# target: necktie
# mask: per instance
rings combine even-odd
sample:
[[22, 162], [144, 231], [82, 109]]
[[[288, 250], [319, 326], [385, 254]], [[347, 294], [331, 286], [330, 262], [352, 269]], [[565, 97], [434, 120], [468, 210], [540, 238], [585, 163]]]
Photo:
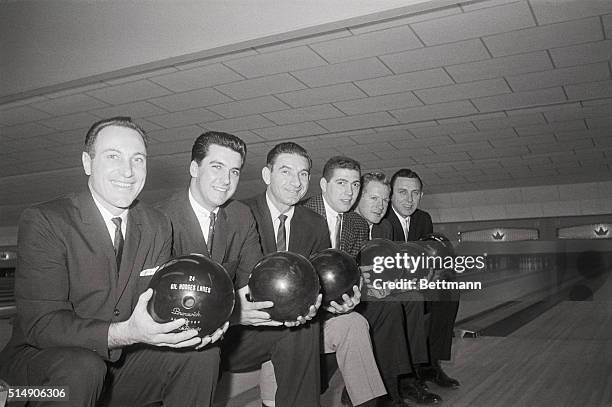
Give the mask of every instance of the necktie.
[[209, 218], [210, 218], [208, 234], [207, 245], [208, 252], [211, 257], [212, 257], [213, 240], [214, 236], [214, 231], [216, 216], [214, 212], [210, 212]]
[[405, 239], [405, 241], [408, 241], [409, 228], [410, 222], [410, 217], [406, 217], [404, 218], [403, 219], [403, 224]]
[[277, 217], [278, 218], [280, 222], [279, 227], [277, 232], [277, 236], [276, 241], [277, 251], [285, 251], [287, 250], [286, 241], [286, 236], [285, 221], [287, 217], [286, 215], [282, 214]]
[[342, 214], [338, 214], [337, 216], [336, 223], [336, 227], [335, 234], [336, 232], [335, 239], [335, 244], [334, 248], [339, 249], [340, 249], [341, 236], [342, 224], [342, 218], [343, 220]]
[[115, 252], [116, 258], [117, 268], [117, 272], [119, 272], [120, 268], [123, 249], [124, 243], [124, 239], [121, 228], [122, 219], [120, 217], [116, 217], [111, 219], [116, 228], [114, 238], [113, 244]]

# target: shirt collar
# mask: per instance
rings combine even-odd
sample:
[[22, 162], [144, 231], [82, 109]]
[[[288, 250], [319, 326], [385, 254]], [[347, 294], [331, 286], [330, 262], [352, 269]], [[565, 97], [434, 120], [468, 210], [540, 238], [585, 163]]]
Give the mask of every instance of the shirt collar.
[[90, 188], [90, 192], [96, 206], [100, 212], [104, 220], [105, 224], [110, 224], [112, 219], [118, 217], [122, 219], [122, 224], [125, 224], [127, 220], [128, 209], [123, 210], [122, 214], [117, 215], [113, 215], [111, 212], [102, 205], [91, 191]]
[[[198, 203], [192, 193], [191, 189], [189, 189], [189, 201], [194, 211], [204, 216], [209, 218], [210, 216], [211, 211], [208, 210]], [[220, 207], [216, 207], [212, 212], [214, 212], [217, 216]]]
[[327, 219], [333, 220], [333, 222], [336, 222], [337, 216], [340, 214], [334, 210], [327, 202], [324, 196], [323, 195], [323, 199], [326, 215]]
[[[266, 195], [265, 193], [267, 205], [272, 218], [273, 223], [281, 214], [281, 213], [269, 198], [268, 191], [266, 191]], [[290, 222], [294, 213], [295, 210], [295, 206], [291, 206], [290, 209], [283, 213], [283, 214], [287, 216], [286, 221], [286, 222]]]
[[395, 208], [392, 207], [393, 210], [396, 215], [400, 221], [410, 218], [410, 216], [404, 217], [398, 213], [395, 209]]

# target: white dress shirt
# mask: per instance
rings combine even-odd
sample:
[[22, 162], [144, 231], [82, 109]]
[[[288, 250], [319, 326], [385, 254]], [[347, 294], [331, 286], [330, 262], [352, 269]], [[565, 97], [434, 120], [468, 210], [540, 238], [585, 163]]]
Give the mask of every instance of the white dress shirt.
[[408, 241], [408, 236], [410, 224], [410, 216], [404, 217], [399, 214], [395, 209], [396, 208], [392, 208], [394, 212], [398, 218], [402, 226], [403, 232], [404, 230], [405, 241]]
[[116, 227], [112, 220], [114, 218], [120, 217], [122, 221], [121, 224], [121, 231], [125, 241], [127, 226], [127, 219], [128, 211], [126, 208], [120, 215], [114, 215], [109, 211], [98, 201], [92, 192], [92, 196], [95, 204], [102, 216], [111, 240], [111, 243], [115, 243], [114, 242]]
[[[211, 212], [202, 206], [197, 202], [190, 189], [189, 190], [189, 201], [191, 206], [194, 211], [197, 218], [205, 240], [206, 244], [208, 244], [208, 238], [210, 222], [210, 216]], [[213, 212], [218, 215], [219, 208], [217, 207]]]
[[280, 226], [280, 221], [279, 217], [282, 213], [287, 217], [285, 221], [285, 225], [286, 247], [288, 251], [290, 238], [291, 221], [295, 211], [295, 207], [292, 205], [290, 209], [283, 213], [279, 211], [270, 199], [266, 191], [266, 200], [269, 211], [273, 225], [274, 231], [274, 236], [275, 242], [278, 235], [278, 231]]
[[337, 249], [336, 244], [337, 240], [336, 233], [336, 225], [339, 213], [332, 209], [330, 205], [326, 201], [323, 196], [323, 200], [326, 214], [326, 218], [330, 235], [330, 239], [332, 244], [332, 248]]

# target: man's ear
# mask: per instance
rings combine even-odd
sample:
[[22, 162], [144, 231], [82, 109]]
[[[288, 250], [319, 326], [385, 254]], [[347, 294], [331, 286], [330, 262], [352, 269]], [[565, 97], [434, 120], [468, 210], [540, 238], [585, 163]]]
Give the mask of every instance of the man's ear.
[[323, 177], [321, 177], [320, 182], [320, 187], [322, 192], [325, 193], [326, 193], [327, 186], [327, 182], [325, 178]]
[[198, 164], [195, 160], [192, 160], [190, 164], [190, 166], [189, 171], [192, 178], [197, 178], [198, 174], [199, 165]]
[[88, 176], [91, 175], [91, 165], [92, 159], [88, 153], [87, 152], [83, 152], [82, 155], [82, 163], [84, 170], [84, 171]]
[[263, 180], [266, 185], [270, 185], [271, 181], [271, 171], [269, 167], [268, 166], [264, 166], [262, 169], [261, 173], [262, 177]]

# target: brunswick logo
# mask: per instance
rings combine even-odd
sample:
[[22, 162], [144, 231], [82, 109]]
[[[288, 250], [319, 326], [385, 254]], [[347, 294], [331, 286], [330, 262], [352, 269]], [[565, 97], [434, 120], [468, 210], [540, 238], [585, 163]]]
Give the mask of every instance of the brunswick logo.
[[608, 235], [609, 231], [609, 229], [604, 229], [603, 226], [600, 226], [599, 229], [594, 230], [595, 235], [599, 237], [603, 237]]
[[500, 233], [500, 231], [495, 232], [497, 233], [492, 234], [493, 239], [496, 240], [502, 240], [504, 238], [505, 234]]

